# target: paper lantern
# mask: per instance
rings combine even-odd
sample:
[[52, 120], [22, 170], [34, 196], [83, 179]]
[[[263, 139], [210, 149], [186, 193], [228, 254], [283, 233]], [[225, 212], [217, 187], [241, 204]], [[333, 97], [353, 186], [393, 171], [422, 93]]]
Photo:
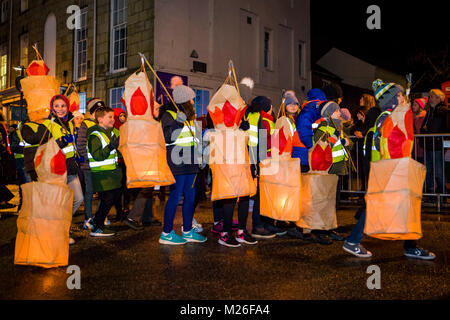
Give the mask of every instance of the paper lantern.
[[143, 120], [156, 121], [153, 119], [154, 109], [153, 88], [145, 72], [140, 72], [137, 74], [133, 73], [125, 82], [125, 89], [121, 101], [127, 107], [128, 121], [133, 120]]
[[426, 170], [425, 166], [414, 160], [408, 157], [397, 159], [381, 160], [371, 163], [366, 200], [367, 205], [366, 220], [364, 231], [368, 236], [386, 240], [416, 240], [422, 238], [421, 223], [421, 208], [422, 190], [426, 174]]
[[260, 197], [261, 215], [267, 216], [276, 220], [285, 221], [291, 221], [295, 222], [299, 220], [300, 208], [300, 191], [301, 187], [300, 182], [301, 178], [300, 169], [300, 159], [296, 158], [291, 158], [289, 154], [285, 154], [281, 158], [269, 159], [263, 160], [260, 164]]
[[285, 115], [276, 120], [275, 127], [275, 131], [271, 138], [272, 140], [271, 147], [273, 155], [275, 151], [280, 155], [284, 153], [291, 155], [293, 147], [294, 128], [290, 121]]
[[43, 60], [35, 60], [30, 63], [28, 68], [26, 69], [28, 76], [20, 81], [24, 96], [27, 102], [28, 117], [32, 121], [39, 122], [44, 119], [47, 119], [50, 113], [50, 104], [52, 97], [59, 93], [60, 89], [60, 83], [53, 77], [47, 75], [49, 71]]
[[68, 187], [64, 185], [44, 183], [40, 182], [30, 182], [22, 185], [23, 203], [17, 221], [17, 227], [18, 231], [15, 243], [15, 250], [14, 263], [20, 265], [32, 265], [47, 268], [66, 266], [68, 265], [69, 250], [69, 233], [72, 217], [73, 191]]
[[167, 162], [165, 142], [160, 122], [143, 120], [129, 120], [120, 127], [120, 142], [119, 149], [125, 161], [127, 178], [127, 188], [142, 188], [153, 187], [157, 185], [164, 186], [174, 184], [175, 180]]
[[42, 182], [62, 185], [66, 185], [67, 173], [66, 162], [66, 158], [62, 151], [57, 144], [54, 138], [51, 138], [48, 142], [38, 147], [35, 156], [35, 169], [38, 177], [38, 181]]
[[330, 144], [319, 139], [315, 144], [309, 151], [309, 160], [311, 171], [324, 172], [328, 172], [329, 168], [331, 167], [333, 159], [332, 158], [332, 150]]
[[329, 230], [337, 228], [336, 209], [336, 193], [338, 180], [338, 176], [325, 173], [319, 173], [311, 173], [301, 174], [300, 207], [300, 218], [296, 223], [297, 226], [304, 228], [315, 230]]
[[78, 92], [75, 89], [69, 96], [68, 98], [69, 102], [69, 111], [71, 112], [78, 111], [80, 107], [80, 100]]
[[253, 196], [256, 192], [256, 185], [251, 175], [249, 157], [247, 147], [248, 133], [238, 130], [227, 129], [225, 130], [217, 130], [214, 132], [208, 132], [208, 136], [210, 140], [210, 160], [209, 164], [212, 172], [212, 178], [213, 184], [211, 198], [212, 201], [247, 196]]
[[414, 131], [413, 114], [409, 105], [402, 105], [395, 108], [391, 115], [388, 116], [384, 121], [380, 129], [381, 135], [380, 147], [381, 159], [396, 159], [404, 157], [410, 157], [411, 155], [414, 142]]
[[241, 120], [245, 113], [246, 107], [245, 103], [239, 95], [235, 87], [228, 84], [223, 84], [221, 88], [217, 91], [211, 100], [207, 108], [214, 125], [218, 129], [222, 129], [229, 128], [236, 129], [239, 127]]

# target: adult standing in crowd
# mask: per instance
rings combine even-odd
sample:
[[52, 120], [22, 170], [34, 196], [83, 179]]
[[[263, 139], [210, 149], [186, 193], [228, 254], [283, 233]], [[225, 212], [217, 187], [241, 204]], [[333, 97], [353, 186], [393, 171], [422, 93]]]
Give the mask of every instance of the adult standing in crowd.
[[0, 209], [12, 208], [16, 206], [8, 202], [15, 197], [9, 190], [6, 186], [7, 178], [6, 180], [9, 165], [11, 158], [12, 153], [10, 149], [9, 142], [8, 132], [5, 125], [4, 120], [5, 120], [2, 113], [0, 113]]

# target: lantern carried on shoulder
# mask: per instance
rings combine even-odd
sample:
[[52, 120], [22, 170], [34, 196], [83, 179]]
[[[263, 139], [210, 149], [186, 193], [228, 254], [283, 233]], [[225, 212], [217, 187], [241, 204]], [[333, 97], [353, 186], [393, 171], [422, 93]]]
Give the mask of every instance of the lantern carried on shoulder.
[[166, 147], [161, 125], [153, 117], [154, 102], [153, 97], [153, 89], [144, 70], [137, 74], [133, 73], [125, 83], [125, 89], [122, 98], [122, 103], [126, 106], [128, 114], [128, 119], [120, 128], [120, 139], [119, 150], [123, 156], [126, 165], [127, 183], [127, 188], [144, 188], [153, 187], [157, 185], [164, 186], [175, 183], [175, 179], [167, 163]]
[[293, 144], [292, 144], [294, 133], [293, 127], [289, 120], [286, 116], [282, 116], [277, 121], [275, 125], [275, 133], [272, 137], [272, 141], [271, 145], [272, 151], [272, 158], [263, 160], [260, 164], [260, 198], [261, 214], [279, 221], [291, 221], [295, 222], [299, 220], [300, 208], [300, 190], [301, 188], [300, 159], [296, 158], [291, 158]]
[[78, 111], [80, 107], [80, 98], [78, 93], [76, 89], [75, 88], [69, 96], [68, 95], [69, 105], [69, 111], [71, 112]]
[[247, 146], [248, 142], [248, 133], [238, 129], [242, 118], [245, 114], [246, 106], [237, 89], [237, 85], [232, 85], [226, 83], [230, 78], [230, 74], [225, 82], [212, 98], [207, 108], [215, 127], [215, 132], [207, 132], [210, 139], [210, 160], [209, 164], [212, 172], [213, 180], [211, 199], [213, 201], [248, 196], [253, 196], [256, 192], [256, 185], [252, 177], [250, 169], [250, 163]]
[[32, 265], [47, 268], [68, 266], [69, 248], [69, 233], [72, 217], [73, 191], [66, 185], [67, 174], [65, 157], [53, 138], [45, 144], [38, 147], [35, 158], [35, 166], [39, 181], [22, 184], [23, 202], [17, 221], [18, 234], [16, 238], [14, 263], [20, 265]]
[[48, 75], [49, 70], [36, 48], [37, 47], [32, 47], [36, 50], [37, 60], [32, 61], [26, 70], [28, 76], [20, 81], [24, 96], [27, 102], [28, 117], [31, 121], [38, 122], [47, 119], [50, 113], [50, 104], [52, 97], [59, 93], [60, 88], [60, 84], [55, 77]]

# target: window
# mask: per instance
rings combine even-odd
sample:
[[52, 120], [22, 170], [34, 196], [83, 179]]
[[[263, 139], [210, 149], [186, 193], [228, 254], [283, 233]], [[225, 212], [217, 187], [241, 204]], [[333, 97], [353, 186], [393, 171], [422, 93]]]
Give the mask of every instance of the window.
[[264, 36], [264, 67], [267, 69], [271, 70], [272, 68], [272, 31], [268, 29], [265, 29]]
[[122, 70], [126, 68], [127, 39], [127, 0], [111, 0], [111, 67], [111, 71], [118, 71]]
[[3, 23], [7, 21], [8, 15], [8, 5], [9, 1], [7, 0], [5, 0], [1, 2], [1, 23]]
[[0, 62], [0, 89], [6, 89], [7, 83], [7, 55], [5, 54], [3, 55], [1, 55]]
[[74, 57], [74, 77], [75, 81], [87, 80], [87, 31], [88, 33], [87, 24], [87, 15], [88, 11], [86, 7], [80, 13], [81, 29], [75, 29], [75, 41], [74, 50], [75, 48]]
[[79, 112], [81, 112], [83, 114], [87, 113], [86, 112], [86, 92], [78, 92], [80, 100], [80, 107]]
[[195, 101], [194, 99], [194, 104], [196, 112], [197, 117], [200, 117], [207, 114], [208, 110], [207, 109], [210, 99], [210, 94], [208, 90], [194, 89], [194, 91], [196, 94]]
[[119, 87], [117, 88], [113, 88], [109, 90], [109, 106], [114, 109], [115, 108], [121, 108], [124, 110], [126, 110], [125, 106], [121, 103], [121, 99], [123, 95], [124, 89], [124, 87]]
[[304, 60], [304, 43], [302, 42], [300, 42], [298, 46], [298, 64], [299, 70], [298, 68], [299, 75], [301, 78], [305, 78], [305, 73]]
[[27, 10], [28, 10], [28, 0], [21, 0], [21, 12], [23, 12]]
[[20, 65], [27, 67], [28, 65], [28, 44], [29, 46], [28, 34], [24, 34], [20, 36]]

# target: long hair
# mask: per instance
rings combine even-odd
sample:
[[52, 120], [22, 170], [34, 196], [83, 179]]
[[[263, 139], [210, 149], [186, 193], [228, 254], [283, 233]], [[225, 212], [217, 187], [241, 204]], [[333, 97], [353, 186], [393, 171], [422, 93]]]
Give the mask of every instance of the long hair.
[[187, 120], [195, 120], [195, 108], [193, 104], [189, 101], [181, 104], [180, 105], [181, 107], [183, 112], [186, 114]]
[[368, 110], [375, 106], [375, 100], [374, 96], [370, 94], [364, 93], [362, 96], [364, 103], [364, 109]]

